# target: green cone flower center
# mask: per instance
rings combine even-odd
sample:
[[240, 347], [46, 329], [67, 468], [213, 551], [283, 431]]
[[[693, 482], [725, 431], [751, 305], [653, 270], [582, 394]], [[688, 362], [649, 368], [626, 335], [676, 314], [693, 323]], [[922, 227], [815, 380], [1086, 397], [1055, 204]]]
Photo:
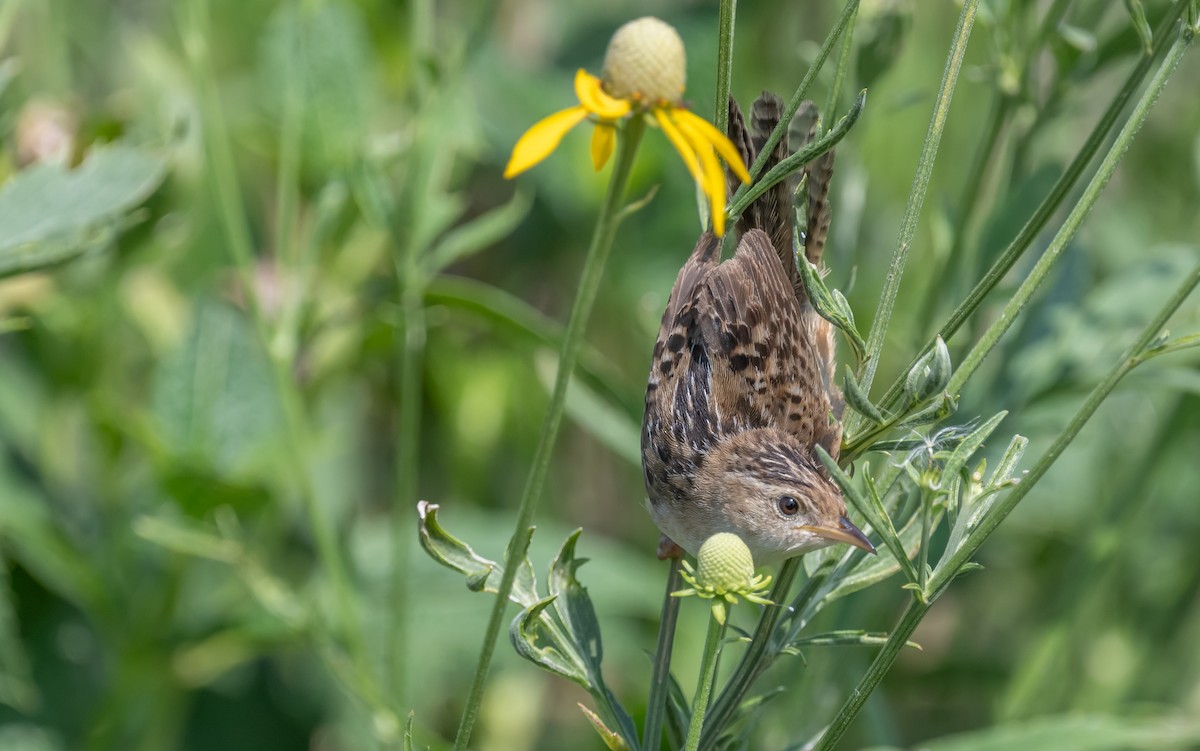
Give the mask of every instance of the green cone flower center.
[[712, 535], [702, 544], [697, 557], [697, 571], [696, 578], [699, 583], [716, 591], [734, 592], [750, 588], [754, 575], [754, 566], [751, 552], [742, 540], [735, 534], [725, 532]]
[[620, 99], [641, 98], [651, 103], [663, 102], [679, 103], [686, 86], [686, 56], [683, 43], [677, 31], [670, 25], [654, 17], [644, 17], [625, 24], [616, 31], [608, 45], [603, 68], [603, 79], [609, 94]]

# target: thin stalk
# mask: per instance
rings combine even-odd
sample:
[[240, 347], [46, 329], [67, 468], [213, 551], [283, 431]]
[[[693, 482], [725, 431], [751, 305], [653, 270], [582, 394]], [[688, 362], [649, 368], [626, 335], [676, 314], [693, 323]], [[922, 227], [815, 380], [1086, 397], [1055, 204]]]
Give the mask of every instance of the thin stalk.
[[647, 707], [642, 746], [648, 751], [660, 748], [666, 704], [670, 686], [670, 667], [673, 649], [673, 643], [681, 599], [670, 594], [680, 589], [682, 582], [680, 573], [681, 559], [671, 558], [664, 596]]
[[[962, 258], [967, 246], [967, 235], [972, 231], [974, 218], [983, 186], [999, 152], [996, 147], [1001, 133], [1015, 102], [1014, 98], [1004, 93], [999, 93], [994, 101], [984, 137], [980, 141], [962, 193], [962, 200], [952, 233], [952, 244], [949, 254], [941, 266], [940, 272], [930, 286], [929, 291], [925, 296], [920, 330], [928, 329], [938, 308], [942, 293], [955, 281], [974, 278], [976, 263], [974, 255], [969, 259]], [[956, 293], [959, 287], [956, 283], [953, 288]]]
[[[906, 262], [931, 176], [954, 91], [974, 21], [979, 0], [966, 0], [959, 17], [926, 136], [922, 148], [909, 198], [905, 210], [896, 249], [890, 265], [876, 313], [867, 340], [867, 356], [857, 380], [865, 393], [869, 392], [878, 364]], [[853, 414], [845, 433], [852, 434], [860, 428], [861, 418]]]
[[829, 751], [842, 737], [871, 693], [890, 669], [909, 638], [932, 604], [969, 561], [979, 548], [1047, 472], [1123, 377], [1142, 361], [1146, 351], [1170, 318], [1200, 283], [1200, 266], [1196, 266], [1143, 331], [1129, 351], [1128, 355], [1115, 365], [1106, 378], [1094, 388], [1068, 425], [1030, 471], [1013, 490], [1001, 498], [954, 554], [940, 562], [928, 585], [926, 603], [915, 597], [868, 670], [843, 705], [813, 751]]
[[714, 124], [721, 133], [728, 133], [728, 103], [731, 87], [732, 60], [734, 37], [734, 22], [736, 14], [736, 0], [721, 0], [719, 14], [718, 53]]
[[1177, 23], [1189, 0], [1178, 0], [1155, 32], [1155, 53], [1149, 56], [1140, 56], [1137, 64], [1090, 134], [1087, 140], [1038, 208], [977, 284], [950, 316], [937, 333], [901, 372], [878, 403], [885, 407], [893, 406], [902, 393], [905, 374], [933, 347], [937, 336], [948, 342], [979, 307], [990, 292], [996, 287], [1035, 240], [1075, 186], [1088, 164], [1106, 141], [1119, 116], [1150, 70], [1157, 55], [1166, 45], [1171, 27]]
[[615, 165], [591, 242], [559, 355], [558, 368], [536, 451], [519, 507], [514, 531], [510, 539], [505, 560], [505, 570], [494, 601], [475, 674], [455, 739], [455, 751], [465, 751], [477, 717], [484, 686], [501, 624], [519, 564], [526, 556], [532, 532], [531, 525], [546, 477], [552, 452], [564, 413], [566, 389], [583, 345], [583, 336], [595, 299], [620, 218], [621, 205], [638, 146], [646, 125], [640, 116], [629, 120], [619, 146]]
[[829, 751], [837, 744], [862, 708], [870, 694], [888, 672], [918, 625], [929, 610], [930, 604], [924, 603], [914, 597], [898, 623], [862, 678], [859, 682], [813, 749], [813, 751]]
[[[783, 611], [782, 605], [765, 606], [747, 649], [720, 694], [708, 721], [703, 746], [710, 749], [719, 730], [727, 722], [730, 715], [770, 658], [768, 652], [776, 625]], [[782, 565], [773, 585], [769, 599], [776, 604], [785, 602], [800, 567], [800, 557], [789, 559]]]
[[858, 6], [856, 5], [852, 11], [847, 27], [841, 38], [837, 64], [835, 69], [834, 80], [830, 88], [828, 103], [824, 111], [829, 114], [837, 111], [841, 90], [850, 65], [849, 59], [853, 44], [853, 36], [857, 20]]
[[[834, 45], [857, 11], [860, 0], [848, 0], [835, 23], [823, 42], [812, 64], [791, 98], [778, 124], [759, 152], [759, 156], [749, 170], [751, 177], [756, 179], [762, 172], [775, 147], [786, 133], [792, 119], [798, 110]], [[739, 198], [748, 186], [742, 186], [735, 195], [735, 200]]]
[[705, 717], [714, 681], [721, 638], [724, 630], [724, 625], [714, 614], [710, 616], [702, 660], [700, 674], [694, 699], [685, 747], [685, 751], [698, 751]]
[[949, 381], [946, 391], [955, 395], [1007, 331], [1046, 277], [1057, 258], [1061, 255], [1104, 189], [1137, 132], [1145, 121], [1169, 79], [1191, 43], [1193, 34], [1180, 33], [1124, 126], [1079, 200], [1040, 259], [1006, 305], [999, 316], [989, 327], [964, 359]]

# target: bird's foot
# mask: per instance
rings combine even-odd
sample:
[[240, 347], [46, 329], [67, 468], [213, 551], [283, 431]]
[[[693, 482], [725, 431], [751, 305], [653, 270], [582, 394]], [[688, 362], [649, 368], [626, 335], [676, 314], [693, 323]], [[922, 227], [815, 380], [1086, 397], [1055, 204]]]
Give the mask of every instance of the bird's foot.
[[674, 558], [683, 558], [685, 551], [666, 535], [660, 535], [660, 538], [657, 549], [657, 557], [661, 560], [666, 560]]

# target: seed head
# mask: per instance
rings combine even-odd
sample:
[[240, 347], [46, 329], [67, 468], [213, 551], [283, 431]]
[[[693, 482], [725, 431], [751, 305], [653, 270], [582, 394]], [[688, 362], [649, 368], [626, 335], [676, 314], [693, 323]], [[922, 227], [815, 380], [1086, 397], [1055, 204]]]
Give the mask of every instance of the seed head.
[[682, 40], [674, 27], [656, 18], [647, 16], [627, 23], [620, 27], [610, 40], [604, 61], [602, 77], [609, 95], [622, 99], [641, 98], [649, 103], [666, 102], [679, 103], [686, 86], [686, 56]]
[[744, 542], [734, 533], [722, 532], [709, 537], [702, 545], [698, 553], [696, 579], [701, 585], [719, 592], [735, 592], [749, 588], [754, 577], [754, 565], [751, 552]]

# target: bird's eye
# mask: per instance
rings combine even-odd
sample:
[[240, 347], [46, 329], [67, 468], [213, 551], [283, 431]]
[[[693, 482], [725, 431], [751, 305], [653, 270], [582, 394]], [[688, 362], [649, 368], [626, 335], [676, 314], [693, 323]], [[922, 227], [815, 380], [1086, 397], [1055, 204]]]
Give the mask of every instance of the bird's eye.
[[789, 495], [785, 495], [780, 497], [777, 502], [777, 506], [782, 513], [788, 516], [792, 516], [798, 513], [800, 509], [800, 504], [795, 498]]

